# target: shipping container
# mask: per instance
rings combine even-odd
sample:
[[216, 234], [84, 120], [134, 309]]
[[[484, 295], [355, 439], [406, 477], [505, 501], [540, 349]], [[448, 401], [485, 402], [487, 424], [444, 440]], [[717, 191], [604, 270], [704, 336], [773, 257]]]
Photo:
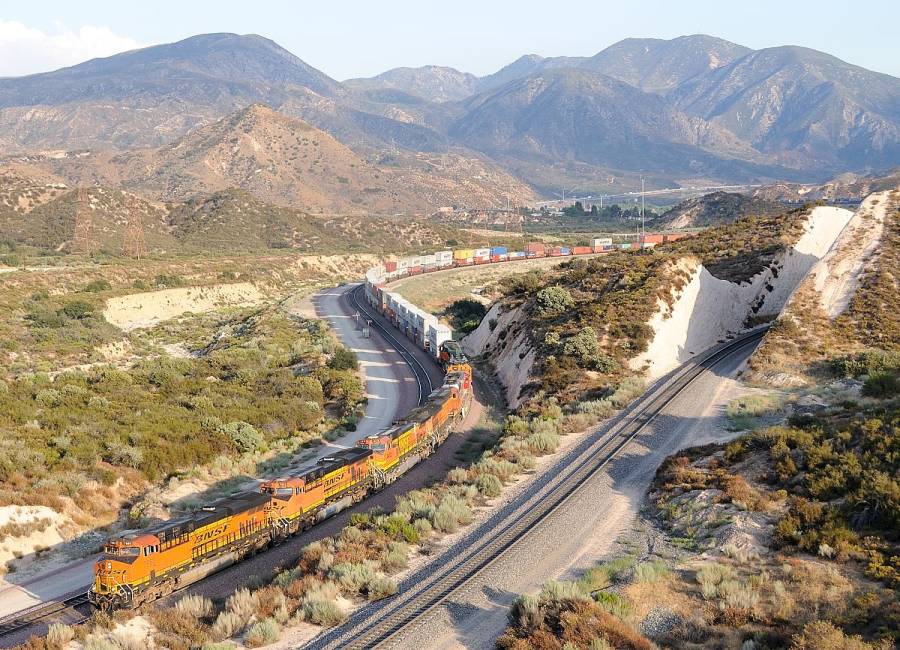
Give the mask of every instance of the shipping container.
[[421, 256], [421, 262], [422, 266], [437, 265], [437, 256], [433, 254], [429, 255], [425, 255]]
[[439, 266], [451, 266], [454, 258], [453, 251], [449, 250], [440, 251], [435, 254], [437, 262]]
[[415, 266], [409, 267], [407, 271], [409, 275], [418, 275], [422, 273], [424, 268], [420, 265]]
[[496, 255], [492, 255], [490, 259], [493, 263], [505, 262], [509, 259], [507, 254], [498, 254]]
[[613, 242], [611, 238], [595, 238], [591, 240], [591, 247], [597, 249], [595, 248], [600, 248], [604, 246], [611, 246]]
[[475, 257], [474, 260], [474, 264], [478, 265], [487, 264], [491, 263], [491, 259], [490, 256], [485, 256], [483, 257]]
[[391, 273], [396, 271], [397, 269], [397, 262], [395, 261], [387, 261], [384, 263], [384, 267], [386, 271]]
[[402, 271], [406, 269], [410, 266], [409, 262], [409, 258], [402, 258], [397, 261], [397, 270]]
[[454, 259], [454, 266], [469, 266], [474, 265], [474, 258], [470, 258], [463, 259]]
[[541, 242], [532, 242], [526, 244], [524, 248], [526, 253], [546, 253], [546, 246]]
[[491, 248], [479, 248], [474, 250], [474, 258], [489, 258], [491, 254]]
[[621, 243], [623, 244], [619, 244], [619, 248], [621, 248], [623, 250], [630, 250], [631, 248], [631, 243]]
[[662, 243], [664, 240], [664, 236], [661, 234], [656, 234], [652, 233], [650, 234], [645, 234], [643, 238], [643, 243], [654, 243], [652, 244]]
[[426, 273], [433, 272], [443, 268], [436, 263], [431, 263], [433, 264], [427, 264], [423, 266], [423, 272]]
[[523, 251], [513, 251], [508, 254], [509, 259], [511, 260], [516, 259], [516, 260], [525, 258], [527, 254]]
[[575, 246], [572, 250], [574, 255], [583, 255], [592, 253], [593, 251], [592, 247], [588, 246]]
[[473, 258], [475, 253], [474, 249], [460, 249], [453, 251], [453, 259], [459, 261], [457, 260], [462, 260], [469, 259]]
[[664, 242], [673, 242], [691, 235], [688, 233], [672, 233], [664, 235]]
[[421, 260], [421, 256], [411, 256], [406, 258], [408, 267], [421, 266], [422, 262]]
[[504, 246], [498, 246], [494, 247], [491, 247], [490, 252], [491, 257], [495, 256], [504, 255], [508, 253], [508, 248]]

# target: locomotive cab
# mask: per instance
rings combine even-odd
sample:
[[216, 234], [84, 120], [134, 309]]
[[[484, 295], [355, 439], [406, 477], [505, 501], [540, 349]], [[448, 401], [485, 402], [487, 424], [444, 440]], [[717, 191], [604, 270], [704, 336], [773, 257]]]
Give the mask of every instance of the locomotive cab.
[[159, 541], [154, 535], [138, 535], [111, 539], [104, 545], [100, 559], [95, 564], [95, 576], [94, 583], [88, 593], [88, 600], [99, 608], [105, 610], [133, 607], [137, 605], [134, 598], [136, 586], [146, 581], [146, 577], [155, 575], [154, 557], [160, 548]]

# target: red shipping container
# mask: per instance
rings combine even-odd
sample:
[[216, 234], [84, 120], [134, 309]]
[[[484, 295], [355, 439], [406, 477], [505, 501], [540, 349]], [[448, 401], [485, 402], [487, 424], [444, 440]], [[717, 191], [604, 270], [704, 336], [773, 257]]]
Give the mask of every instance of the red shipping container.
[[588, 246], [575, 246], [572, 250], [574, 255], [578, 255], [589, 254], [593, 252], [592, 248]]
[[659, 243], [663, 243], [665, 237], [661, 234], [646, 234], [643, 239], [644, 243], [653, 243], [657, 244]]
[[408, 268], [408, 274], [410, 275], [414, 275], [421, 274], [423, 270], [423, 266], [414, 266]]
[[386, 272], [393, 272], [397, 270], [397, 262], [395, 261], [385, 261], [384, 265]]
[[529, 253], [546, 254], [546, 247], [543, 243], [539, 242], [533, 242], [525, 245], [525, 252]]

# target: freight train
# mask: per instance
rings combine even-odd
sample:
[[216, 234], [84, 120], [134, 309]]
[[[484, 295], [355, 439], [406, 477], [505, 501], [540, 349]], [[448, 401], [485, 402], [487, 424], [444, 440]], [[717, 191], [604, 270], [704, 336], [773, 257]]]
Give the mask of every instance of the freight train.
[[642, 241], [614, 245], [611, 238], [594, 238], [589, 246], [548, 246], [540, 242], [527, 243], [522, 251], [509, 251], [507, 247], [498, 246], [475, 249], [446, 250], [431, 254], [409, 256], [371, 268], [366, 274], [365, 291], [367, 302], [386, 317], [395, 327], [431, 354], [446, 367], [444, 344], [451, 342], [452, 333], [449, 327], [439, 322], [435, 316], [413, 305], [398, 293], [386, 289], [387, 284], [405, 277], [454, 268], [486, 264], [503, 263], [546, 257], [562, 257], [611, 252], [615, 250], [644, 249], [685, 237], [686, 233], [666, 234], [648, 233], [643, 236]]
[[434, 390], [424, 403], [397, 421], [387, 430], [359, 439], [355, 446], [319, 460], [314, 467], [298, 474], [262, 482], [258, 491], [244, 493], [215, 502], [185, 517], [165, 522], [136, 533], [108, 539], [94, 568], [94, 581], [88, 593], [89, 602], [101, 610], [133, 609], [199, 580], [304, 530], [356, 503], [395, 480], [416, 463], [430, 455], [465, 418], [472, 399], [471, 369], [466, 359], [457, 357], [445, 376], [442, 386]]

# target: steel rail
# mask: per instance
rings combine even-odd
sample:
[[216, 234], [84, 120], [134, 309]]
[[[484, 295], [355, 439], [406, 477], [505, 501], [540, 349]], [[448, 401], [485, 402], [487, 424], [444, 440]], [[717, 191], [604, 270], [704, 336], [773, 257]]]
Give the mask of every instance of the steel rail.
[[607, 465], [676, 397], [708, 369], [746, 347], [757, 344], [766, 330], [759, 330], [711, 351], [700, 360], [688, 364], [662, 384], [652, 389], [638, 407], [580, 454], [579, 458], [554, 480], [535, 504], [534, 496], [524, 501], [505, 517], [505, 521], [443, 566], [429, 570], [423, 579], [381, 605], [364, 611], [348, 627], [330, 632], [311, 644], [315, 648], [365, 648], [383, 646], [397, 637], [406, 625], [430, 612], [497, 560], [546, 518], [561, 508], [586, 482]]

